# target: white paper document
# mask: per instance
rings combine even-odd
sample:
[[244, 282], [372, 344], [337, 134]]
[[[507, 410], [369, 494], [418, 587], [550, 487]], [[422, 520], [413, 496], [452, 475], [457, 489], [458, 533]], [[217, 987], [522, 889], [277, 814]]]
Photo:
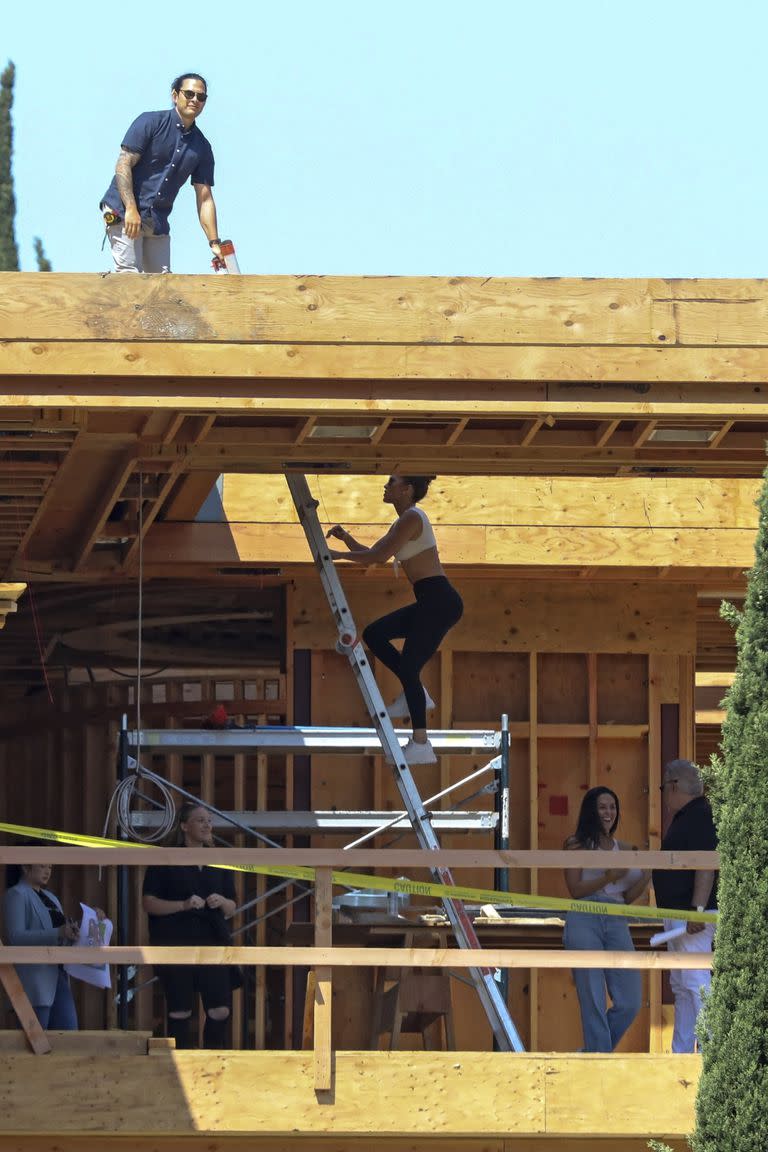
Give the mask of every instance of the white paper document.
[[[112, 921], [108, 919], [99, 920], [95, 910], [81, 902], [82, 915], [78, 939], [75, 944], [80, 947], [99, 947], [109, 945], [113, 929]], [[96, 963], [92, 965], [74, 964], [64, 964], [64, 970], [71, 976], [97, 987], [106, 989], [111, 987], [111, 978], [108, 963]]]
[[664, 931], [657, 933], [651, 937], [649, 942], [651, 947], [656, 947], [671, 940], [679, 937], [685, 934], [687, 930], [687, 922], [683, 921], [672, 921], [670, 927]]

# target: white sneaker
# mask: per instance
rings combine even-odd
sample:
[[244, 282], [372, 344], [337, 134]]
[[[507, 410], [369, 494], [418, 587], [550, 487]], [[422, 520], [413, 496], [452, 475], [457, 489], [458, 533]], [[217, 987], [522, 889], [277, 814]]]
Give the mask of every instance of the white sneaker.
[[[391, 719], [404, 719], [410, 716], [409, 710], [404, 693], [401, 693], [396, 700], [387, 707], [387, 711]], [[429, 693], [425, 687], [426, 707], [427, 712], [433, 711], [436, 706]]]
[[416, 742], [412, 739], [409, 739], [405, 746], [401, 750], [407, 764], [412, 766], [415, 765], [430, 765], [437, 763], [437, 758], [433, 748], [429, 740], [423, 743]]

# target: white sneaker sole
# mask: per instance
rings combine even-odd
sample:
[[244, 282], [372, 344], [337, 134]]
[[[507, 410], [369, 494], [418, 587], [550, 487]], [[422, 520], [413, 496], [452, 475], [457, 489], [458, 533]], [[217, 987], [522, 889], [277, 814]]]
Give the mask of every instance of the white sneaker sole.
[[[398, 761], [402, 757], [409, 766], [416, 765], [429, 765], [437, 763], [437, 757], [431, 742], [417, 743], [410, 739], [405, 744], [400, 746]], [[386, 762], [391, 765], [394, 763], [389, 754], [384, 752]]]
[[[406, 719], [410, 715], [404, 694], [402, 694], [386, 708], [391, 719]], [[437, 706], [425, 688], [426, 706], [427, 712], [434, 711]]]
[[428, 765], [437, 763], [437, 758], [433, 748], [430, 742], [418, 743], [410, 739], [402, 750], [406, 762], [409, 766]]

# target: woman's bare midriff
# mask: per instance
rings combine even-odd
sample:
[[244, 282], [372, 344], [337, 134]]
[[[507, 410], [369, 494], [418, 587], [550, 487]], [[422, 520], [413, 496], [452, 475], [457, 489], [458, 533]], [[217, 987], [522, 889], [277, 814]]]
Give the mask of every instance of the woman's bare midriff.
[[408, 579], [412, 584], [420, 580], [436, 576], [444, 576], [445, 574], [439, 559], [437, 548], [432, 547], [402, 562], [401, 565]]

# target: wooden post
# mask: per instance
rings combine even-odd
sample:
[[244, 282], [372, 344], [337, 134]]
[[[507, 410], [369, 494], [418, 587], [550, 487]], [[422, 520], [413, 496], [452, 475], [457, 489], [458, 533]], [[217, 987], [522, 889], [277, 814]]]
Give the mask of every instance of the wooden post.
[[[648, 848], [659, 848], [661, 840], [661, 804], [659, 787], [661, 775], [661, 705], [665, 698], [664, 687], [664, 671], [671, 658], [651, 655], [649, 659], [648, 722], [649, 726], [648, 737]], [[649, 1052], [657, 1054], [663, 1052], [662, 1017], [662, 987], [660, 974], [648, 973], [649, 1001]], [[655, 895], [650, 898], [655, 904]]]
[[[266, 984], [267, 969], [260, 965], [255, 971], [254, 1016], [254, 1047], [259, 1050], [266, 1048], [267, 982]], [[268, 759], [266, 753], [259, 753], [256, 758], [257, 772], [257, 785], [256, 805], [258, 811], [265, 811], [268, 807]], [[260, 919], [255, 930], [256, 944], [262, 946], [267, 944], [266, 899], [258, 906]], [[267, 888], [267, 878], [257, 876], [256, 885], [257, 895], [264, 896]], [[267, 725], [267, 714], [257, 716], [257, 724]]]
[[[529, 847], [537, 850], [539, 841], [539, 810], [538, 731], [538, 653], [532, 650], [529, 654], [528, 687], [529, 713], [529, 739], [528, 758], [529, 780]], [[532, 968], [529, 974], [530, 1047], [532, 1051], [538, 1049], [539, 1025], [539, 990], [538, 969]], [[529, 889], [531, 894], [538, 893], [538, 869], [531, 867]]]
[[590, 788], [596, 785], [598, 773], [598, 719], [599, 713], [598, 690], [598, 677], [597, 654], [592, 652], [587, 654], [588, 705], [589, 741], [589, 755], [588, 780]]
[[33, 1052], [37, 1055], [48, 1054], [51, 1050], [51, 1045], [45, 1032], [41, 1026], [14, 967], [9, 964], [1, 964], [0, 969], [0, 981], [5, 991]]
[[313, 1018], [316, 987], [316, 975], [314, 969], [310, 969], [307, 978], [307, 988], [306, 992], [303, 1023], [302, 1042], [301, 1046], [302, 1050], [309, 1050], [313, 1048], [314, 1024]]
[[[314, 1091], [329, 1091], [332, 1086], [332, 968], [323, 966], [316, 969], [316, 980], [314, 1002]], [[316, 871], [315, 892], [315, 947], [329, 947], [332, 942], [332, 869], [320, 866]]]
[[[231, 1016], [232, 1022], [232, 1042], [234, 1048], [249, 1048], [249, 1032], [246, 1009], [244, 1029], [243, 1001], [247, 1002], [247, 982], [245, 988], [234, 991]], [[243, 753], [236, 753], [233, 759], [233, 803], [236, 811], [241, 812], [246, 809], [246, 794], [245, 783], [246, 759]], [[245, 899], [244, 893], [245, 889], [243, 874], [235, 877], [236, 901], [239, 906]], [[237, 847], [247, 847], [244, 833], [237, 832], [234, 837], [234, 842]], [[237, 722], [243, 724], [247, 722], [245, 716], [241, 714], [236, 717]], [[255, 973], [261, 973], [262, 969], [258, 968]], [[263, 939], [258, 939], [258, 943], [263, 943]]]
[[680, 757], [691, 759], [695, 756], [695, 655], [688, 653], [680, 657], [680, 668], [679, 753]]

